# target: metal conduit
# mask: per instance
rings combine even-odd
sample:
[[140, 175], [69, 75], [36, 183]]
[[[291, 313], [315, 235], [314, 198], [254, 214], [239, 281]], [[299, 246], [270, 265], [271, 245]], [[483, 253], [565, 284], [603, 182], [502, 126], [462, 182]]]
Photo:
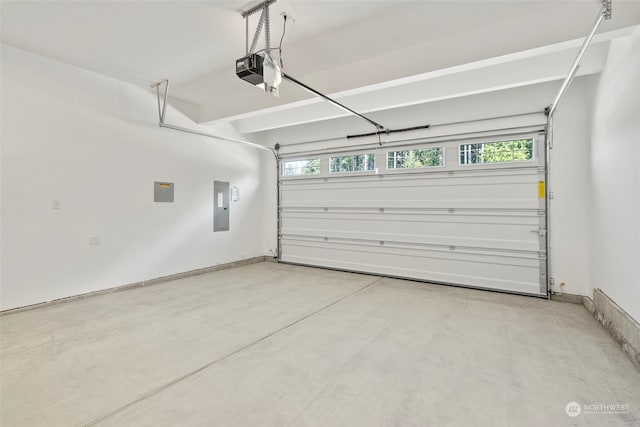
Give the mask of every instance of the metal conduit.
[[[276, 151], [266, 146], [251, 142], [219, 135], [210, 134], [202, 131], [191, 129], [169, 124], [165, 122], [165, 116], [168, 96], [169, 80], [163, 80], [153, 84], [151, 87], [156, 89], [158, 101], [159, 122], [158, 124], [160, 127], [206, 137], [246, 145], [254, 148], [271, 152], [278, 161], [278, 157]], [[165, 85], [165, 89], [163, 97], [163, 101], [161, 101], [160, 89], [158, 88], [164, 83]]]
[[258, 144], [250, 142], [223, 136], [215, 135], [174, 125], [169, 124], [160, 122], [159, 127], [171, 129], [183, 132], [197, 135], [231, 142], [243, 144], [254, 148], [269, 151], [275, 155], [274, 150], [268, 147]]

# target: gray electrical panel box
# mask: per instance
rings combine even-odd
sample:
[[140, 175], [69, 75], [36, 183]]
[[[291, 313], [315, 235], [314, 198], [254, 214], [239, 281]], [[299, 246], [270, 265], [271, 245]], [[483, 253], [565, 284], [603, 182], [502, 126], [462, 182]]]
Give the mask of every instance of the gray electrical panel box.
[[214, 181], [214, 232], [223, 231], [229, 231], [229, 182], [221, 181]]
[[166, 202], [170, 203], [174, 202], [174, 189], [175, 185], [171, 182], [154, 182], [154, 202]]

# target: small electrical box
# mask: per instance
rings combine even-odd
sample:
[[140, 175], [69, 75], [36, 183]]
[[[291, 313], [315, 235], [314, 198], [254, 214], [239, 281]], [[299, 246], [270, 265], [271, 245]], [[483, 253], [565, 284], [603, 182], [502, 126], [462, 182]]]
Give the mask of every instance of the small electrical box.
[[154, 182], [154, 202], [169, 203], [174, 202], [174, 183], [170, 182]]

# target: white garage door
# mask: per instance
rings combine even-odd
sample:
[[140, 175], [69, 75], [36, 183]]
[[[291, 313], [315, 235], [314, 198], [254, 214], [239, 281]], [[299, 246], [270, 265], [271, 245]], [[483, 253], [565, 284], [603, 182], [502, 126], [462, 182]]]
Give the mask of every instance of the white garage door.
[[282, 160], [280, 189], [280, 260], [284, 262], [323, 267], [540, 296], [546, 296], [545, 173], [544, 134], [538, 133], [418, 144], [386, 146], [359, 152], [312, 155]]

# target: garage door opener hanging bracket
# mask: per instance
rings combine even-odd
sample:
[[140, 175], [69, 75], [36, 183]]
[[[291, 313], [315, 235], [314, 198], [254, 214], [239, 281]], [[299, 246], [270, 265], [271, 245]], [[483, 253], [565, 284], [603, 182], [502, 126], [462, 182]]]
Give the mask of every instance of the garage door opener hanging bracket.
[[[266, 46], [265, 51], [269, 53], [270, 49], [270, 25], [269, 6], [276, 2], [278, 0], [267, 0], [241, 13], [241, 15], [245, 21], [246, 49], [246, 54], [254, 53], [260, 36], [264, 26], [265, 34], [265, 42]], [[249, 46], [249, 17], [259, 12], [261, 12], [257, 27], [252, 40], [251, 46]]]

